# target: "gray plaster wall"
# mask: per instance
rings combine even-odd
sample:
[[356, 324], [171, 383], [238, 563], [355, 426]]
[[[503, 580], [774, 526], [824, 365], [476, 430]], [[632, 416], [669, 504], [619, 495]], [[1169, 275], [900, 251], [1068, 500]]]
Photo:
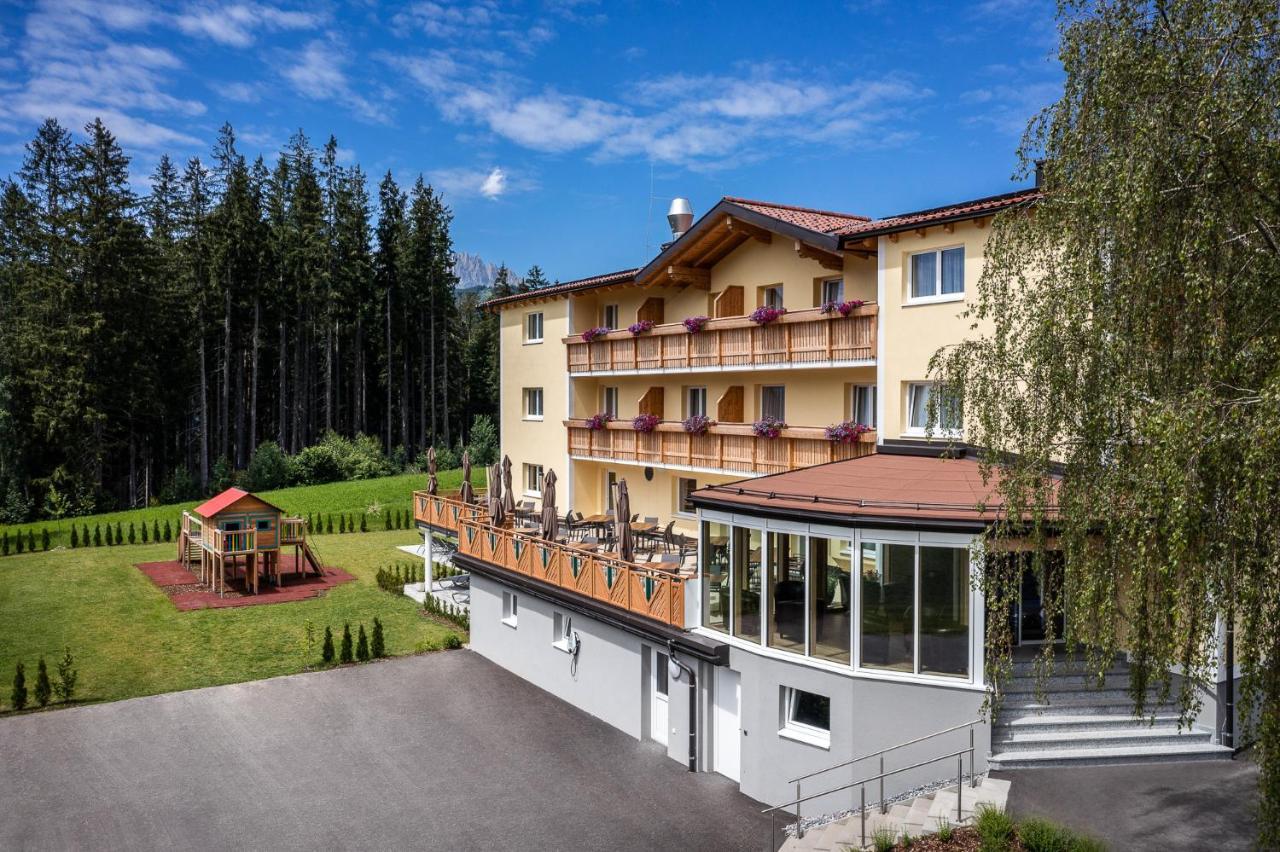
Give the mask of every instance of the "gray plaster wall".
[[[730, 651], [730, 667], [741, 674], [742, 702], [741, 792], [772, 806], [795, 800], [797, 788], [787, 780], [980, 717], [984, 692], [924, 684], [894, 682], [851, 677], [734, 648]], [[831, 732], [829, 749], [788, 738], [779, 733], [783, 721], [781, 691], [784, 686], [828, 696], [831, 702]], [[967, 728], [886, 755], [886, 771], [970, 746]], [[885, 780], [885, 796], [890, 797], [926, 782], [956, 777], [955, 757]], [[878, 760], [869, 760], [802, 782], [802, 796], [821, 792], [880, 772]], [[858, 805], [859, 790], [855, 788], [801, 806], [804, 816], [831, 812]], [[990, 725], [983, 723], [975, 727], [974, 770], [984, 772], [990, 745]], [[867, 803], [879, 800], [879, 783], [867, 785]], [[969, 773], [969, 757], [964, 755], [963, 771]]]
[[[479, 654], [538, 687], [638, 739], [651, 740], [647, 681], [655, 650], [665, 653], [666, 648], [646, 642], [640, 637], [478, 574], [471, 574], [470, 647]], [[669, 681], [667, 754], [683, 764], [688, 759], [688, 686], [682, 681]], [[572, 617], [572, 627], [580, 636], [576, 670], [571, 668], [572, 656], [554, 645], [554, 613]], [[504, 591], [518, 595], [517, 625], [512, 627], [502, 621]]]

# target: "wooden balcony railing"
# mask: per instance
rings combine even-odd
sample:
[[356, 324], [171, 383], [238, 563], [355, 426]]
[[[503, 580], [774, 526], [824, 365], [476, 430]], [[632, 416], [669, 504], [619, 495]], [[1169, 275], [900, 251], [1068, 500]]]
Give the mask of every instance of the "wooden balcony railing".
[[535, 531], [492, 526], [484, 506], [464, 504], [453, 495], [430, 495], [420, 491], [414, 493], [415, 516], [421, 521], [457, 533], [460, 553], [486, 563], [654, 620], [679, 629], [684, 627], [686, 579], [674, 573], [635, 563], [628, 563], [607, 554], [593, 553], [571, 545], [543, 540]]
[[662, 421], [652, 433], [636, 432], [628, 420], [610, 422], [604, 430], [587, 429], [585, 420], [566, 420], [570, 456], [649, 465], [670, 465], [747, 474], [769, 474], [868, 455], [875, 451], [875, 432], [864, 433], [858, 443], [846, 444], [827, 441], [822, 427], [787, 427], [777, 439], [754, 436], [751, 424], [717, 424], [700, 436], [689, 435], [680, 421]]
[[200, 519], [196, 516], [184, 511], [182, 518], [182, 532], [186, 534], [191, 538], [196, 539], [200, 537], [202, 533], [203, 525]]
[[564, 338], [570, 374], [604, 373], [618, 371], [654, 371], [834, 362], [867, 361], [875, 360], [878, 306], [870, 303], [853, 310], [850, 315], [824, 314], [817, 308], [794, 311], [767, 325], [757, 325], [746, 316], [709, 319], [701, 331], [691, 335], [681, 322], [661, 324], [638, 336], [621, 329], [586, 343], [579, 334]]
[[254, 552], [256, 548], [256, 530], [239, 530], [233, 531], [223, 530], [211, 527], [202, 540], [202, 545], [213, 552], [225, 555], [235, 555], [248, 554]]
[[300, 518], [281, 517], [280, 522], [280, 544], [289, 545], [302, 543], [306, 537], [306, 519]]

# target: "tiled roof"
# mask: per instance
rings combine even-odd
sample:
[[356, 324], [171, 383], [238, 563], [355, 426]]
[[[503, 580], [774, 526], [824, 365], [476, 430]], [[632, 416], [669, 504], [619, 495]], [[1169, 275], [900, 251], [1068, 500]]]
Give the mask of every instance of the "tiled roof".
[[241, 489], [232, 487], [195, 508], [193, 512], [203, 518], [212, 518], [241, 499], [252, 495]]
[[777, 512], [803, 517], [822, 516], [853, 521], [860, 519], [958, 523], [983, 526], [999, 518], [1004, 502], [998, 492], [998, 473], [984, 483], [978, 461], [972, 457], [942, 458], [935, 455], [912, 455], [889, 452], [879, 452], [850, 460], [815, 466], [739, 482], [705, 487], [693, 493], [693, 501], [750, 510]]
[[633, 268], [547, 286], [488, 300], [479, 306], [483, 308], [500, 306], [524, 300], [588, 289], [599, 286], [631, 282], [639, 269]]
[[992, 214], [1008, 208], [1039, 199], [1043, 195], [1039, 189], [1026, 189], [1000, 195], [919, 211], [847, 225], [833, 232], [839, 236], [866, 236], [925, 226], [931, 224]]
[[843, 213], [748, 199], [725, 196], [723, 200], [761, 214], [808, 230], [831, 234], [868, 222], [870, 217], [855, 214]]

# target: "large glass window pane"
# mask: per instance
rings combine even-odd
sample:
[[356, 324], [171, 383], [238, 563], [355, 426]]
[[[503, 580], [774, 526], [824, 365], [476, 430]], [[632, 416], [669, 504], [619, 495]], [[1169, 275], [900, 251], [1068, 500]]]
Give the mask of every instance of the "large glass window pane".
[[967, 677], [969, 660], [969, 554], [966, 548], [920, 547], [920, 671]]
[[927, 383], [911, 384], [909, 388], [908, 407], [909, 427], [913, 429], [922, 430], [928, 426], [928, 414], [929, 400], [932, 390], [932, 385]]
[[852, 415], [854, 421], [874, 428], [876, 424], [876, 385], [859, 385], [854, 388], [854, 402]]
[[730, 529], [728, 525], [714, 522], [703, 522], [701, 533], [701, 567], [703, 590], [703, 605], [702, 622], [704, 626], [727, 633], [729, 629], [730, 584], [729, 537]]
[[853, 557], [853, 541], [846, 539], [811, 537], [810, 612], [810, 656], [845, 663], [851, 662], [852, 602], [851, 569]]
[[932, 296], [936, 295], [937, 275], [937, 255], [933, 252], [911, 255], [911, 297], [916, 298]]
[[914, 672], [914, 657], [915, 547], [909, 545], [863, 543], [860, 554], [861, 596], [861, 662], [863, 667]]
[[734, 610], [733, 635], [756, 642], [761, 638], [760, 617], [761, 613], [762, 535], [760, 530], [738, 527], [733, 527], [732, 563]]
[[964, 247], [959, 247], [942, 251], [942, 263], [941, 292], [945, 294], [964, 293]]
[[761, 417], [785, 421], [785, 386], [762, 386], [761, 391]]
[[806, 605], [805, 582], [806, 545], [804, 536], [770, 531], [768, 535], [768, 556], [770, 589], [769, 604], [770, 613], [768, 642], [770, 646], [803, 653], [805, 649], [805, 613]]

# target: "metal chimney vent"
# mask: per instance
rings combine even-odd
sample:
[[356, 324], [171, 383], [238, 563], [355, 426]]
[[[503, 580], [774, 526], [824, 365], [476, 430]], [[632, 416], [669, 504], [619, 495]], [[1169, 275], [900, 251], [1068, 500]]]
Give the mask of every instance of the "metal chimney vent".
[[672, 233], [673, 241], [679, 239], [690, 227], [694, 219], [691, 205], [688, 199], [678, 197], [672, 200], [667, 217]]

